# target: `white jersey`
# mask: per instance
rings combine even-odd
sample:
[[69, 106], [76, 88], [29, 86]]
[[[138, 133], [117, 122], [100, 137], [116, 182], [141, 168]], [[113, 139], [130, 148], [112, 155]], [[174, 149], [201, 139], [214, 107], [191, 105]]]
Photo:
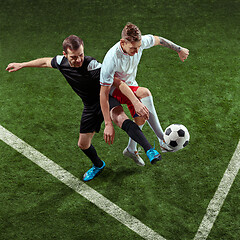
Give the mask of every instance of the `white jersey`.
[[100, 84], [103, 86], [112, 86], [110, 94], [112, 93], [115, 88], [112, 85], [114, 80], [114, 77], [118, 77], [128, 85], [131, 86], [139, 86], [135, 79], [137, 72], [137, 68], [141, 58], [143, 50], [154, 46], [155, 40], [153, 35], [143, 35], [141, 45], [137, 53], [131, 56], [123, 52], [122, 47], [121, 49], [120, 41], [113, 46], [106, 54], [102, 64], [100, 76]]

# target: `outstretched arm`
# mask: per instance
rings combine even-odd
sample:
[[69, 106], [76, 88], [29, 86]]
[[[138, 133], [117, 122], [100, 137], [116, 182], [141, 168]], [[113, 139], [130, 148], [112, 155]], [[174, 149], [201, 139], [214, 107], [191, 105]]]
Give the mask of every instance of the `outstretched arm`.
[[154, 36], [155, 40], [155, 46], [158, 45], [160, 45], [171, 49], [177, 52], [182, 62], [184, 62], [187, 58], [189, 54], [189, 50], [178, 45], [169, 40], [166, 39], [162, 37], [156, 36]]
[[52, 68], [51, 63], [52, 58], [41, 58], [27, 62], [19, 63], [11, 63], [7, 66], [6, 71], [10, 72], [14, 72], [26, 67], [40, 67], [42, 68], [47, 67]]

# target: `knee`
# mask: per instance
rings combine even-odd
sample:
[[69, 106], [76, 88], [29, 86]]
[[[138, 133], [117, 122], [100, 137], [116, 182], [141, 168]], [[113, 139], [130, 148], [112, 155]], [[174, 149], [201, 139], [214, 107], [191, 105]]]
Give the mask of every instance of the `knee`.
[[144, 125], [146, 121], [143, 117], [135, 117], [134, 119], [135, 123], [139, 126]]
[[137, 91], [137, 96], [141, 99], [146, 97], [151, 96], [151, 93], [149, 89], [144, 87], [140, 87]]
[[91, 145], [87, 142], [86, 142], [79, 140], [78, 142], [78, 146], [81, 150], [85, 150], [89, 148], [90, 146]]
[[121, 128], [123, 123], [126, 119], [128, 119], [127, 115], [124, 112], [122, 106], [118, 106], [111, 110], [111, 118], [116, 125]]
[[142, 98], [146, 97], [151, 96], [151, 93], [149, 89], [147, 88], [143, 88], [143, 94]]

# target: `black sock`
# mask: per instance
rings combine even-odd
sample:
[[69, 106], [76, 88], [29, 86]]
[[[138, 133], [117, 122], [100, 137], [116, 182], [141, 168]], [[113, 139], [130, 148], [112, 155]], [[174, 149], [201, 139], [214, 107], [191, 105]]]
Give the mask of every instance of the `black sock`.
[[103, 165], [103, 163], [101, 159], [99, 158], [95, 149], [92, 144], [88, 149], [81, 149], [88, 158], [90, 158], [90, 159], [95, 166], [98, 167], [102, 167]]
[[123, 122], [122, 127], [122, 129], [135, 141], [143, 147], [146, 153], [150, 148], [152, 148], [151, 144], [148, 141], [141, 130], [136, 123], [129, 119], [127, 119]]

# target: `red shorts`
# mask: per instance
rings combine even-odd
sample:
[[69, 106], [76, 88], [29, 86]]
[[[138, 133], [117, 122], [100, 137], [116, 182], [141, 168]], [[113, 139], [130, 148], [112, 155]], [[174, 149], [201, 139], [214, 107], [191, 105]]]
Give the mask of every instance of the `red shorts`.
[[[112, 96], [116, 99], [122, 104], [127, 104], [127, 105], [132, 117], [136, 117], [137, 115], [135, 111], [135, 109], [130, 100], [124, 95], [123, 96], [122, 92], [118, 89], [117, 88], [113, 91]], [[140, 87], [138, 86], [129, 86], [130, 88], [133, 92], [135, 94], [137, 90]]]

